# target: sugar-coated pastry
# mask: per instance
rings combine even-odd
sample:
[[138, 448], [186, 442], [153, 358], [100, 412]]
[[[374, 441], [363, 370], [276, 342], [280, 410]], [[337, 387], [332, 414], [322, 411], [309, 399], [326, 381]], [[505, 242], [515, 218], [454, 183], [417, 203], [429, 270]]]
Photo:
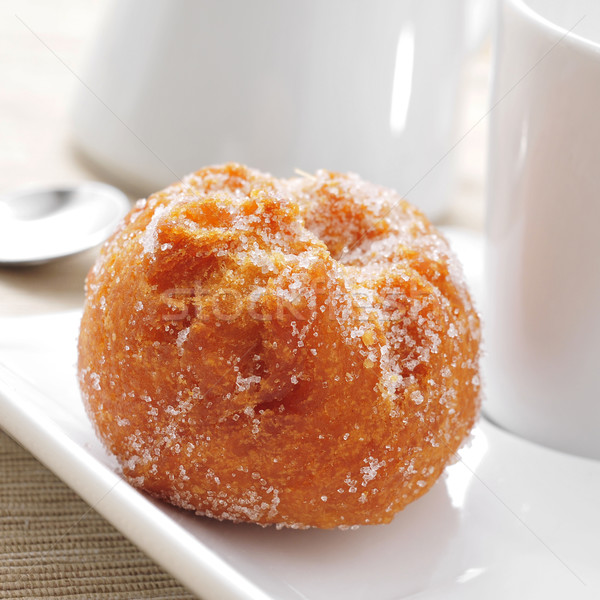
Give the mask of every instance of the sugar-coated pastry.
[[472, 428], [479, 409], [479, 321], [462, 278], [461, 269], [444, 239], [422, 214], [390, 190], [361, 180], [358, 176], [323, 171], [292, 179], [278, 179], [237, 164], [202, 169], [136, 205], [106, 245], [87, 279], [85, 305], [79, 341], [79, 378], [86, 409], [106, 447], [116, 456], [129, 482], [173, 504], [216, 518], [293, 527], [329, 527], [384, 523], [431, 487]]

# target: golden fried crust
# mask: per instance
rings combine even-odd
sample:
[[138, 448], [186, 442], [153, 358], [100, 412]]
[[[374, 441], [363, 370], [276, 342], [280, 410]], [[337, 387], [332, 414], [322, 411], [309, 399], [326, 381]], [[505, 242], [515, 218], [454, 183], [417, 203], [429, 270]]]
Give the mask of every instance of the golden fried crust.
[[447, 243], [419, 212], [389, 190], [364, 182], [356, 176], [319, 171], [315, 175], [281, 181], [238, 164], [204, 169], [137, 204], [102, 251], [86, 282], [86, 300], [79, 341], [79, 380], [86, 408], [101, 439], [121, 464], [125, 477], [137, 486], [172, 503], [216, 518], [297, 527], [327, 527], [389, 522], [395, 513], [429, 489], [472, 428], [479, 406], [479, 321]]

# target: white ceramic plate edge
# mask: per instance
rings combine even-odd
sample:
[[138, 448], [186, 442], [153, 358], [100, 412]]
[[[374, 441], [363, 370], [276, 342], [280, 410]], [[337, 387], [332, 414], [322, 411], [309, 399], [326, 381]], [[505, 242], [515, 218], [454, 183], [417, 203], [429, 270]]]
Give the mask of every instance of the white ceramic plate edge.
[[[37, 458], [126, 536], [189, 588], [201, 591], [205, 600], [273, 600], [166, 515], [120, 477], [81, 448], [35, 406], [32, 396], [43, 401], [43, 394], [0, 362], [0, 397], [2, 409], [2, 427], [13, 437], [32, 452]], [[160, 544], [153, 543], [157, 532], [160, 532]], [[149, 520], [153, 528], [147, 527]]]

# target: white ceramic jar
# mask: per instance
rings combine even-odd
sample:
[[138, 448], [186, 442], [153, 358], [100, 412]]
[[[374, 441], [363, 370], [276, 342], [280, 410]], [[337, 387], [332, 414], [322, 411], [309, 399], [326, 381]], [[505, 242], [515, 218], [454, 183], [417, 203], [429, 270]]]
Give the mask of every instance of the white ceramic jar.
[[481, 35], [492, 0], [301, 0], [123, 0], [116, 2], [96, 42], [75, 107], [74, 134], [78, 146], [99, 165], [143, 193], [152, 192], [205, 165], [237, 160], [278, 176], [292, 176], [295, 168], [310, 171], [320, 168], [357, 172], [364, 178], [396, 189], [433, 217], [441, 216], [453, 191], [453, 153], [447, 154], [460, 134], [455, 129], [461, 70], [468, 46]]

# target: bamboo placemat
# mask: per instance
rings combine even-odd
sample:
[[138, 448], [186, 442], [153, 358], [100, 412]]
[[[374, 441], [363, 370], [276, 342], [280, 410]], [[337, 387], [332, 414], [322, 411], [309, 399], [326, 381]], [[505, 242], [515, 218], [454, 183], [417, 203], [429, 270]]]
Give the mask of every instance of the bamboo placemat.
[[56, 598], [74, 600], [104, 600], [171, 599], [192, 600], [196, 598], [129, 541], [60, 480], [6, 434], [0, 430], [0, 599], [20, 599]]

